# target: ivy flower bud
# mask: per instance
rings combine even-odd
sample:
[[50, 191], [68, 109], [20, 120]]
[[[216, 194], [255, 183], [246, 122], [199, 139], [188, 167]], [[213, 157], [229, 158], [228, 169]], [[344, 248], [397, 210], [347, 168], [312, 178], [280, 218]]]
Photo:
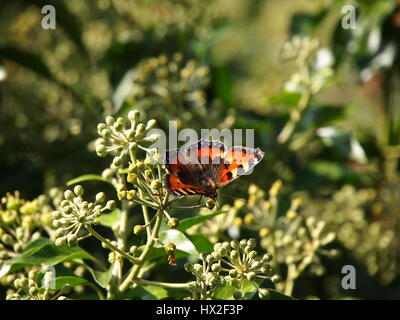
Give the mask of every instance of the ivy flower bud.
[[193, 270], [198, 273], [201, 273], [203, 269], [201, 265], [197, 263], [193, 265]]
[[131, 201], [135, 198], [136, 194], [136, 190], [129, 190], [126, 195], [126, 198], [130, 201]]
[[127, 182], [133, 184], [137, 181], [137, 174], [135, 173], [129, 173], [127, 176]]
[[102, 144], [98, 145], [96, 145], [96, 154], [101, 157], [105, 157], [107, 154], [106, 146]]
[[279, 193], [281, 189], [282, 185], [282, 184], [281, 180], [278, 180], [274, 182], [270, 190], [269, 191], [270, 197], [276, 197]]
[[236, 300], [240, 300], [242, 298], [242, 294], [241, 291], [237, 291], [239, 290], [233, 292], [233, 298]]
[[267, 275], [271, 272], [272, 269], [270, 265], [268, 264], [266, 264], [262, 266], [260, 270], [263, 273]]
[[251, 269], [255, 270], [259, 270], [261, 266], [261, 262], [257, 261], [254, 261], [251, 265]]
[[271, 281], [274, 283], [279, 283], [281, 280], [280, 276], [276, 275], [274, 275], [271, 277]]
[[136, 235], [141, 235], [143, 233], [144, 227], [141, 225], [135, 225], [133, 229], [133, 233]]
[[246, 276], [249, 281], [254, 281], [256, 277], [256, 273], [254, 272], [248, 272]]
[[212, 264], [211, 269], [213, 272], [220, 272], [222, 269], [221, 265], [217, 263], [213, 263], [215, 264]]
[[255, 219], [255, 218], [253, 213], [249, 213], [245, 215], [244, 219], [244, 223], [247, 224], [253, 224]]
[[261, 228], [259, 232], [259, 234], [260, 238], [264, 238], [268, 236], [269, 232], [269, 229], [265, 227], [263, 228]]
[[232, 278], [237, 278], [239, 274], [237, 270], [238, 269], [231, 269], [229, 272], [229, 276]]
[[185, 263], [184, 265], [184, 269], [188, 272], [191, 272], [193, 269], [193, 265], [189, 263]]
[[171, 218], [171, 220], [170, 218], [167, 224], [169, 228], [174, 229], [178, 227], [179, 225], [179, 219], [175, 218]]
[[97, 129], [99, 133], [103, 130], [106, 129], [107, 129], [107, 128], [106, 124], [102, 123], [100, 123], [97, 125]]
[[259, 288], [258, 291], [258, 295], [260, 299], [268, 299], [270, 296], [270, 291], [267, 289], [263, 288]]
[[230, 256], [231, 260], [237, 260], [239, 256], [239, 252], [235, 250], [233, 250], [230, 252]]
[[74, 187], [74, 193], [78, 196], [82, 197], [84, 193], [84, 188], [80, 185], [78, 185]]
[[101, 129], [100, 135], [104, 138], [110, 138], [111, 136], [111, 131], [107, 128], [102, 130]]
[[227, 250], [227, 252], [230, 248], [230, 243], [226, 241], [222, 243], [221, 246], [223, 248]]
[[166, 244], [164, 247], [165, 250], [168, 255], [169, 255], [173, 254], [176, 248], [176, 245], [175, 244], [170, 242], [171, 243]]
[[160, 180], [156, 179], [157, 180], [153, 180], [151, 183], [150, 187], [154, 190], [159, 190], [162, 186], [162, 184]]
[[113, 126], [116, 131], [119, 132], [123, 130], [125, 124], [125, 120], [122, 117], [118, 117], [116, 121]]
[[140, 112], [136, 110], [133, 110], [128, 113], [128, 118], [129, 120], [134, 122], [138, 120], [140, 117]]
[[256, 239], [252, 238], [251, 238], [247, 240], [247, 246], [253, 249], [254, 247], [255, 249], [256, 243]]
[[32, 296], [37, 295], [38, 293], [38, 288], [36, 287], [31, 287], [29, 290], [29, 294]]
[[207, 208], [211, 210], [214, 209], [214, 208], [216, 204], [214, 199], [209, 198], [206, 202], [206, 204]]
[[266, 263], [271, 261], [273, 257], [268, 253], [267, 253], [263, 255], [263, 262], [264, 262]]
[[34, 280], [35, 281], [37, 279], [38, 273], [36, 270], [32, 270], [28, 273], [28, 277], [30, 280]]
[[253, 250], [254, 251], [249, 252], [249, 254], [248, 254], [250, 259], [254, 260], [257, 256], [257, 252]]
[[234, 278], [234, 279], [231, 280], [231, 285], [236, 288], [239, 288], [241, 283], [239, 279]]
[[296, 218], [297, 216], [297, 212], [293, 210], [288, 210], [286, 214], [286, 217], [290, 220], [292, 220]]
[[74, 195], [72, 191], [70, 190], [68, 190], [64, 192], [64, 195], [65, 199], [70, 200], [68, 201], [73, 201]]
[[135, 136], [136, 133], [134, 129], [129, 129], [126, 133], [127, 137], [131, 140], [132, 140], [136, 137]]
[[144, 136], [145, 132], [145, 128], [143, 124], [141, 123], [140, 122], [136, 128], [136, 132], [135, 136], [136, 138], [140, 138]]
[[77, 236], [74, 234], [69, 234], [67, 237], [67, 241], [68, 245], [72, 247], [77, 246], [78, 242]]
[[105, 193], [103, 192], [99, 192], [101, 193], [97, 193], [95, 198], [97, 203], [101, 203], [105, 201]]
[[67, 240], [66, 241], [66, 237], [60, 237], [55, 240], [55, 245], [59, 247], [62, 246], [64, 246], [65, 245]]
[[115, 122], [115, 119], [111, 116], [107, 116], [105, 120], [106, 124], [109, 126], [113, 126]]
[[1, 240], [4, 244], [8, 245], [12, 245], [14, 242], [14, 240], [11, 235], [7, 234], [3, 234], [1, 238]]
[[116, 156], [115, 158], [114, 156], [113, 162], [112, 162], [115, 167], [120, 167], [122, 164], [122, 157], [118, 156]]
[[108, 210], [114, 210], [116, 206], [116, 202], [115, 200], [111, 200], [107, 202], [105, 208]]
[[147, 122], [145, 130], [148, 131], [153, 128], [156, 124], [156, 120], [154, 119], [152, 119]]
[[240, 249], [239, 242], [236, 240], [232, 241], [231, 240], [230, 244], [232, 248], [232, 249], [237, 250], [239, 250]]

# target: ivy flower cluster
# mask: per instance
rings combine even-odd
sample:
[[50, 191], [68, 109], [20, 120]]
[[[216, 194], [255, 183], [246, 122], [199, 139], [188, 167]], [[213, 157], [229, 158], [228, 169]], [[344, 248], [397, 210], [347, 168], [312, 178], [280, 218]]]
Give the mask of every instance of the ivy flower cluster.
[[158, 119], [164, 119], [163, 115], [167, 108], [171, 118], [181, 119], [185, 122], [191, 121], [195, 122], [199, 118], [205, 117], [207, 113], [206, 106], [206, 98], [205, 89], [209, 81], [209, 71], [208, 67], [200, 65], [194, 60], [186, 61], [181, 53], [176, 53], [170, 58], [164, 55], [157, 57], [150, 58], [142, 62], [136, 69], [132, 99], [139, 100], [143, 107], [148, 108], [151, 115]]
[[123, 156], [127, 155], [130, 152], [135, 152], [137, 148], [149, 151], [139, 143], [148, 142], [155, 142], [158, 138], [157, 134], [148, 136], [147, 133], [156, 125], [156, 120], [154, 119], [149, 120], [146, 125], [138, 122], [140, 115], [138, 111], [135, 110], [128, 113], [128, 122], [122, 117], [115, 118], [111, 116], [106, 117], [105, 123], [100, 123], [97, 128], [98, 132], [101, 137], [95, 142], [96, 152], [98, 156], [103, 157], [107, 156], [109, 154], [114, 154], [115, 156], [112, 163], [114, 167], [121, 167], [123, 164]]
[[[69, 286], [63, 286], [61, 289], [57, 290], [53, 287], [55, 279], [54, 279], [52, 274], [49, 272], [44, 273], [43, 277], [40, 277], [40, 272], [34, 268], [33, 270], [29, 271], [28, 275], [22, 274], [13, 282], [14, 289], [9, 289], [7, 292], [6, 300], [67, 300], [67, 297], [63, 294], [68, 294], [70, 290]], [[39, 279], [42, 278], [42, 281]]]
[[15, 192], [14, 194], [8, 193], [1, 199], [0, 210], [0, 267], [9, 260], [16, 257], [30, 241], [37, 239], [45, 232], [51, 235], [51, 208], [47, 203], [47, 197], [41, 196], [31, 201], [21, 199], [19, 192]]
[[185, 265], [185, 269], [196, 277], [196, 281], [191, 285], [190, 289], [193, 294], [193, 299], [208, 299], [212, 298], [219, 288], [229, 285], [234, 288], [233, 297], [240, 300], [244, 295], [247, 282], [251, 283], [261, 299], [268, 298], [269, 294], [268, 289], [260, 287], [258, 279], [262, 280], [269, 279], [273, 282], [279, 282], [279, 276], [273, 275], [270, 263], [273, 257], [269, 254], [259, 255], [254, 249], [256, 245], [256, 239], [242, 239], [240, 242], [236, 241], [217, 243], [214, 246], [214, 251], [209, 254], [201, 253], [201, 263], [192, 264], [188, 263]]
[[[206, 221], [200, 225], [194, 226], [188, 230], [188, 233], [193, 234], [199, 232], [207, 237], [212, 243], [216, 243], [225, 237], [225, 232], [233, 231], [237, 228], [241, 226], [241, 220], [238, 214], [245, 204], [245, 202], [241, 200], [235, 200], [233, 206], [225, 204], [219, 209], [225, 213], [216, 216]], [[200, 208], [199, 215], [206, 215], [210, 213], [210, 208], [209, 206], [205, 208]]]
[[[244, 217], [244, 227], [253, 230], [258, 231], [261, 239], [261, 246], [273, 254], [275, 258], [273, 265], [274, 271], [282, 277], [286, 274], [286, 280], [279, 284], [278, 288], [288, 294], [292, 293], [294, 282], [307, 267], [317, 275], [323, 274], [323, 268], [319, 256], [324, 255], [331, 257], [337, 256], [338, 252], [336, 249], [325, 249], [325, 246], [332, 242], [336, 237], [335, 233], [329, 231], [326, 227], [326, 223], [313, 217], [308, 217], [298, 211], [302, 201], [298, 198], [292, 200], [291, 204], [285, 215], [278, 217], [279, 195], [283, 184], [278, 180], [272, 186], [269, 191], [269, 199], [266, 201], [264, 192], [255, 185], [249, 186], [249, 203], [247, 209], [249, 211]], [[287, 271], [282, 270], [283, 265]]]
[[60, 246], [67, 244], [70, 246], [76, 246], [82, 238], [78, 238], [81, 230], [88, 227], [93, 224], [98, 224], [98, 218], [103, 212], [115, 209], [116, 204], [114, 200], [111, 200], [104, 204], [105, 200], [105, 194], [102, 192], [98, 193], [95, 198], [95, 202], [90, 202], [83, 200], [84, 188], [79, 185], [75, 186], [73, 191], [69, 190], [65, 191], [64, 195], [65, 199], [61, 204], [61, 209], [52, 213], [53, 219], [53, 226], [58, 229], [55, 232], [55, 245]]

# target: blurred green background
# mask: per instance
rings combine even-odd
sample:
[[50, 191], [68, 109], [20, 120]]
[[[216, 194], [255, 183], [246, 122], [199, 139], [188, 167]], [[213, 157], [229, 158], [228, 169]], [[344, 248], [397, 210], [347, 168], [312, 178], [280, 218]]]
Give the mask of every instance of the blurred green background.
[[[337, 246], [345, 250], [341, 259], [326, 263], [326, 275], [317, 279], [304, 277], [296, 288], [295, 296], [306, 297], [312, 292], [322, 298], [349, 296], [364, 298], [399, 298], [400, 250], [398, 239], [400, 212], [399, 160], [400, 154], [400, 74], [400, 1], [256, 0], [158, 0], [104, 0], [82, 1], [2, 0], [0, 4], [0, 195], [19, 189], [24, 198], [31, 199], [55, 187], [64, 187], [68, 180], [86, 173], [101, 173], [108, 163], [93, 152], [97, 125], [107, 115], [123, 115], [133, 108], [139, 109], [148, 118], [156, 118], [161, 128], [167, 128], [168, 120], [178, 120], [180, 128], [255, 128], [255, 144], [267, 153], [256, 175], [243, 177], [243, 182], [224, 189], [225, 194], [245, 197], [250, 182], [265, 190], [277, 179], [282, 180], [287, 200], [296, 194], [304, 198], [304, 211], [322, 218], [338, 233]], [[289, 121], [298, 97], [287, 90], [297, 66], [282, 59], [282, 45], [294, 36], [317, 38], [320, 44], [316, 62], [328, 63], [332, 75], [310, 99], [290, 139], [285, 144], [277, 141], [280, 132]], [[351, 292], [339, 292], [329, 284], [339, 276], [342, 264], [355, 264], [359, 270], [358, 289]], [[357, 28], [348, 30], [341, 28], [342, 6], [352, 3], [357, 9]], [[41, 8], [47, 4], [55, 5], [57, 25], [55, 30], [41, 29]], [[177, 61], [178, 70], [165, 72], [166, 61]], [[290, 205], [282, 204], [282, 213]], [[232, 202], [228, 197], [220, 201]]]

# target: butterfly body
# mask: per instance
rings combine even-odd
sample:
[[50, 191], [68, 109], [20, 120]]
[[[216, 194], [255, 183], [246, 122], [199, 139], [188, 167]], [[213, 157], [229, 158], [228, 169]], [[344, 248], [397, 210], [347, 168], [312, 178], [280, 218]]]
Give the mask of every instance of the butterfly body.
[[165, 175], [165, 184], [168, 191], [176, 195], [203, 195], [215, 199], [217, 198], [217, 190], [226, 185], [240, 176], [249, 172], [254, 166], [260, 162], [265, 154], [259, 149], [246, 148], [241, 146], [232, 147], [228, 150], [222, 142], [218, 141], [209, 141], [202, 139], [197, 142], [189, 146], [182, 151], [178, 150], [171, 150], [166, 152], [165, 165], [169, 173]]

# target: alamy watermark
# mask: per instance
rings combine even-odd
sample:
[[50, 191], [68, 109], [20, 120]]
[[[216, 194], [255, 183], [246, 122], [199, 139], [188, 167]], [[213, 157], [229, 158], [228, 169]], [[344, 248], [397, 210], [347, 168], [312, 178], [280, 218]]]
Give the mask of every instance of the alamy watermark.
[[345, 275], [342, 279], [341, 284], [341, 285], [344, 290], [354, 289], [352, 290], [356, 289], [356, 270], [354, 266], [352, 265], [344, 265], [342, 268], [341, 273]]
[[54, 290], [56, 287], [56, 280], [55, 282], [56, 276], [56, 271], [54, 267], [55, 266], [43, 265], [42, 268], [42, 272], [44, 272], [44, 274], [43, 278], [41, 282], [42, 288]]
[[42, 19], [41, 24], [42, 28], [46, 30], [51, 29], [56, 29], [56, 10], [54, 6], [52, 5], [46, 5], [42, 7], [41, 12], [42, 14], [46, 14], [45, 15]]
[[346, 5], [342, 7], [341, 13], [346, 15], [342, 18], [341, 23], [342, 28], [346, 30], [351, 29], [356, 29], [356, 10], [354, 6], [352, 5]]

